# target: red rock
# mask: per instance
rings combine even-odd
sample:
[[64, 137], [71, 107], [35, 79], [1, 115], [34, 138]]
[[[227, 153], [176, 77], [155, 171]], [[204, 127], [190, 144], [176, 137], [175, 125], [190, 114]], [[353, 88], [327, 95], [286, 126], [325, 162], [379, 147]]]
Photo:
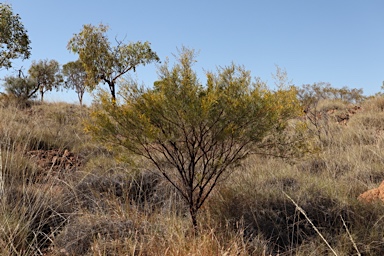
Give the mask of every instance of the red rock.
[[384, 201], [384, 181], [383, 181], [378, 188], [375, 188], [367, 191], [359, 195], [358, 200], [360, 201], [369, 203], [374, 201], [381, 200], [383, 203]]
[[40, 168], [48, 172], [54, 171], [59, 172], [75, 171], [78, 167], [82, 165], [82, 158], [79, 156], [66, 150], [64, 152], [56, 149], [57, 150], [36, 150], [27, 152], [27, 154], [30, 158], [30, 159], [35, 161], [36, 165]]

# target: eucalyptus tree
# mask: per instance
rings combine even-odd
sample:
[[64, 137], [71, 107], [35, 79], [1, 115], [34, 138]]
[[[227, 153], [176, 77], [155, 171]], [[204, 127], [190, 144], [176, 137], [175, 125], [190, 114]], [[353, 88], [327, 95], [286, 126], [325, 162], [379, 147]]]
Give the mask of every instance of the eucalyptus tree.
[[58, 90], [63, 81], [60, 69], [60, 64], [55, 60], [50, 60], [44, 59], [46, 60], [41, 60], [37, 62], [33, 61], [28, 71], [31, 77], [36, 83], [38, 87], [39, 93], [40, 91], [41, 101], [45, 100], [44, 99], [44, 94], [48, 91], [52, 91], [52, 88]]
[[83, 29], [72, 37], [68, 43], [67, 49], [79, 55], [79, 58], [83, 64], [87, 74], [86, 81], [86, 85], [92, 90], [101, 82], [107, 83], [113, 100], [116, 100], [116, 83], [120, 77], [132, 69], [134, 72], [138, 65], [145, 65], [150, 63], [159, 61], [159, 57], [157, 55], [151, 48], [149, 42], [139, 42], [141, 41], [126, 44], [122, 41], [116, 39], [116, 45], [112, 45], [107, 36], [108, 26], [101, 24], [98, 27], [88, 24], [83, 26]]
[[24, 27], [18, 14], [14, 14], [12, 9], [10, 5], [4, 3], [0, 3], [0, 69], [3, 68], [7, 69], [12, 67], [12, 60], [17, 58], [28, 59], [31, 53], [30, 41], [28, 36], [27, 31]]
[[64, 88], [70, 89], [74, 89], [77, 93], [80, 105], [82, 105], [83, 97], [84, 94], [86, 89], [86, 81], [87, 75], [84, 67], [81, 61], [77, 60], [78, 61], [73, 61], [66, 63], [68, 64], [63, 65], [62, 72], [62, 73], [65, 78]]

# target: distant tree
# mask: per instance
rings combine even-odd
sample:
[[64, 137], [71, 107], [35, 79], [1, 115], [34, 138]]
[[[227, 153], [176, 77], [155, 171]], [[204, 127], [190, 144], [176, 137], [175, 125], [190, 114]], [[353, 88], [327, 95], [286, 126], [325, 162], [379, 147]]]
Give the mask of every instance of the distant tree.
[[319, 82], [321, 83], [305, 84], [297, 88], [298, 97], [304, 109], [305, 114], [307, 119], [314, 126], [314, 131], [321, 142], [323, 139], [323, 134], [326, 138], [330, 135], [329, 130], [329, 123], [328, 118], [329, 116], [327, 112], [329, 109], [319, 107], [319, 103], [325, 100], [335, 100], [347, 104], [356, 104], [360, 102], [365, 99], [362, 89], [351, 89], [347, 87], [338, 88], [332, 87], [330, 83]]
[[25, 101], [29, 99], [37, 97], [36, 96], [36, 92], [37, 92], [39, 88], [37, 85], [36, 81], [35, 81], [29, 77], [17, 76], [9, 76], [4, 78], [5, 81], [3, 85], [7, 94], [19, 100], [20, 101]]
[[333, 90], [330, 83], [319, 82], [321, 83], [306, 84], [302, 85], [303, 86], [297, 88], [298, 96], [303, 105], [306, 109], [316, 107], [317, 105], [320, 100], [328, 99], [331, 97], [329, 93]]
[[327, 99], [334, 99], [343, 101], [347, 103], [358, 103], [364, 100], [363, 89], [358, 89], [345, 87], [339, 88], [332, 87], [330, 83], [319, 82], [321, 83], [305, 84], [297, 88], [298, 96], [302, 103], [306, 108], [313, 108], [317, 105], [319, 101]]
[[135, 70], [138, 65], [145, 65], [155, 61], [159, 61], [159, 58], [156, 53], [151, 50], [149, 42], [140, 42], [125, 44], [121, 41], [116, 40], [117, 44], [116, 46], [112, 46], [107, 37], [106, 34], [109, 28], [101, 23], [98, 27], [91, 25], [84, 25], [82, 31], [79, 33], [74, 35], [67, 45], [67, 49], [75, 53], [77, 53], [85, 68], [87, 75], [86, 84], [92, 91], [99, 82], [107, 83], [109, 87], [112, 99], [116, 100], [116, 83], [119, 78], [130, 70], [136, 71]]
[[63, 66], [62, 72], [65, 78], [64, 88], [70, 89], [74, 89], [77, 93], [80, 104], [81, 105], [82, 105], [83, 97], [84, 94], [86, 89], [86, 79], [87, 77], [85, 69], [81, 61], [79, 60], [78, 60], [73, 62], [69, 62]]
[[220, 69], [218, 74], [207, 73], [207, 86], [201, 85], [192, 67], [195, 60], [194, 50], [182, 49], [178, 62], [173, 68], [169, 68], [167, 61], [159, 70], [159, 79], [152, 88], [140, 88], [134, 83], [122, 87], [122, 95], [123, 103], [116, 102], [103, 93], [100, 97], [99, 109], [95, 110], [87, 126], [87, 130], [97, 139], [128, 150], [149, 160], [154, 166], [180, 193], [189, 207], [193, 227], [197, 230], [197, 213], [211, 193], [214, 187], [234, 171], [239, 163], [251, 153], [262, 152], [267, 137], [284, 133], [288, 120], [298, 114], [299, 108], [295, 87], [281, 88], [275, 91], [271, 91], [258, 81], [252, 83], [250, 73], [242, 67], [234, 65]]
[[31, 79], [35, 80], [39, 89], [42, 102], [44, 100], [44, 96], [45, 92], [50, 91], [55, 87], [57, 91], [62, 83], [64, 81], [60, 72], [60, 67], [59, 63], [55, 60], [50, 60], [44, 59], [46, 60], [41, 60], [37, 62], [33, 60], [33, 62], [28, 72], [29, 72]]
[[14, 14], [10, 5], [4, 3], [0, 3], [0, 68], [8, 68], [12, 67], [11, 61], [18, 58], [27, 59], [30, 57], [30, 49], [31, 51], [29, 36], [28, 38], [27, 32], [21, 22], [18, 14]]
[[345, 86], [339, 89], [333, 88], [332, 93], [332, 99], [338, 99], [345, 102], [354, 104], [359, 103], [366, 98], [365, 97], [363, 94], [363, 89], [351, 88]]

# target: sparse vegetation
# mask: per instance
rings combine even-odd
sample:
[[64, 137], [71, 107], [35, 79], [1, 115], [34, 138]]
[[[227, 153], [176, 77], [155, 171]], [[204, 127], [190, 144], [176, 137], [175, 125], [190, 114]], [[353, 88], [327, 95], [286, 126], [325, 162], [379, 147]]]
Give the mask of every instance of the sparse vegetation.
[[[171, 69], [166, 61], [159, 71], [159, 79], [152, 88], [141, 88], [133, 82], [122, 86], [116, 96], [115, 84], [123, 75], [137, 66], [159, 61], [148, 42], [124, 44], [120, 41], [112, 48], [106, 36], [107, 27], [87, 25], [69, 41], [68, 48], [78, 54], [82, 62], [68, 64], [63, 74], [72, 81], [66, 86], [76, 88], [81, 104], [85, 86], [92, 90], [100, 82], [107, 82], [112, 97], [102, 93], [90, 107], [63, 103], [33, 102], [34, 93], [40, 88], [41, 100], [46, 91], [61, 86], [62, 78], [58, 61], [32, 63], [29, 77], [9, 77], [5, 79], [6, 93], [0, 96], [0, 255], [183, 255], [384, 255], [384, 201], [378, 191], [368, 202], [361, 196], [363, 192], [377, 187], [384, 181], [384, 97], [380, 94], [367, 98], [362, 96], [362, 89], [336, 89], [325, 83], [292, 87], [285, 71], [278, 67], [275, 77], [277, 90], [271, 91], [259, 78], [252, 84], [249, 72], [237, 65], [220, 68], [217, 73], [207, 72], [207, 85], [201, 85], [191, 67], [194, 62], [194, 51], [183, 49], [178, 63]], [[10, 68], [14, 58], [28, 58], [30, 54], [29, 39], [19, 18], [7, 4], [0, 4], [0, 30], [5, 33], [0, 43], [4, 51], [0, 51], [0, 68]]]
[[[2, 185], [0, 244], [2, 255], [209, 255], [308, 255], [315, 251], [321, 254], [331, 254], [331, 250], [314, 229], [314, 225], [338, 255], [357, 255], [357, 250], [363, 255], [381, 255], [384, 251], [383, 233], [384, 205], [380, 202], [368, 204], [358, 201], [357, 197], [364, 191], [378, 186], [384, 179], [383, 169], [384, 165], [382, 112], [379, 99], [371, 98], [361, 104], [361, 109], [351, 116], [346, 125], [329, 120], [328, 136], [320, 139], [308, 130], [304, 134], [313, 147], [309, 154], [292, 159], [276, 158], [263, 155], [253, 155], [245, 160], [235, 172], [217, 186], [200, 211], [199, 234], [195, 236], [190, 227], [189, 210], [178, 191], [152, 169], [145, 159], [131, 156], [128, 162], [119, 154], [89, 139], [81, 124], [88, 117], [90, 110], [84, 107], [61, 103], [36, 103], [27, 108], [20, 109], [13, 106], [0, 107], [1, 127], [1, 155]], [[60, 165], [69, 154], [79, 161], [76, 167], [66, 169], [64, 164]], [[36, 150], [51, 152], [54, 148], [60, 151], [51, 157], [39, 158]], [[338, 101], [327, 100], [318, 105], [339, 106]], [[286, 195], [292, 198], [306, 213], [305, 217]]]
[[[193, 50], [182, 48], [177, 64], [170, 68], [167, 63], [159, 69], [160, 79], [152, 89], [145, 90], [131, 84], [124, 86], [123, 103], [110, 100], [103, 94], [99, 98], [100, 108], [91, 112], [92, 117], [86, 128], [97, 140], [122, 150], [127, 150], [149, 161], [156, 170], [178, 190], [189, 209], [193, 227], [197, 230], [197, 215], [216, 185], [232, 173], [246, 156], [256, 151], [262, 152], [267, 137], [277, 137], [283, 133], [288, 121], [298, 114], [299, 103], [295, 96], [296, 92], [293, 88], [280, 88], [276, 92], [268, 90], [261, 82], [252, 83], [250, 73], [241, 67], [233, 65], [221, 69], [218, 74], [207, 73], [207, 86], [200, 85], [192, 66], [195, 61], [195, 54]], [[268, 142], [270, 148], [272, 143], [271, 138]]]

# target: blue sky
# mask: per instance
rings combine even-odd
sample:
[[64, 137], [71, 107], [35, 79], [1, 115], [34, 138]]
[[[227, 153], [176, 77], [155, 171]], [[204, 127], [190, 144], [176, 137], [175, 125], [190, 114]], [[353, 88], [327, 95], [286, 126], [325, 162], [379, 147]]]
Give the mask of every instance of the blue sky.
[[[83, 24], [97, 24], [102, 23], [110, 26], [110, 38], [112, 42], [116, 36], [127, 41], [149, 41], [162, 60], [173, 55], [182, 45], [200, 51], [195, 68], [203, 82], [204, 70], [215, 71], [217, 66], [226, 66], [232, 62], [242, 65], [252, 72], [252, 76], [261, 78], [272, 86], [273, 82], [271, 75], [276, 69], [275, 65], [285, 68], [289, 77], [295, 85], [319, 82], [329, 82], [335, 87], [363, 88], [366, 95], [372, 95], [379, 91], [384, 79], [384, 1], [380, 0], [312, 0], [253, 0], [241, 1], [213, 0], [178, 1], [174, 0], [113, 0], [105, 1], [68, 0], [64, 1], [48, 0], [6, 0], [12, 7], [14, 12], [19, 14], [32, 42], [32, 55], [30, 60], [22, 62], [16, 61], [13, 65], [19, 69], [21, 65], [27, 70], [32, 60], [55, 59], [63, 64], [78, 58], [66, 49], [67, 43], [74, 33], [80, 32]], [[138, 68], [132, 76], [150, 87], [156, 79], [156, 64]], [[49, 93], [45, 96], [46, 100], [77, 102], [76, 93]], [[7, 74], [12, 74], [12, 70], [0, 72], [0, 78]], [[92, 98], [87, 94], [85, 101], [90, 102]]]

